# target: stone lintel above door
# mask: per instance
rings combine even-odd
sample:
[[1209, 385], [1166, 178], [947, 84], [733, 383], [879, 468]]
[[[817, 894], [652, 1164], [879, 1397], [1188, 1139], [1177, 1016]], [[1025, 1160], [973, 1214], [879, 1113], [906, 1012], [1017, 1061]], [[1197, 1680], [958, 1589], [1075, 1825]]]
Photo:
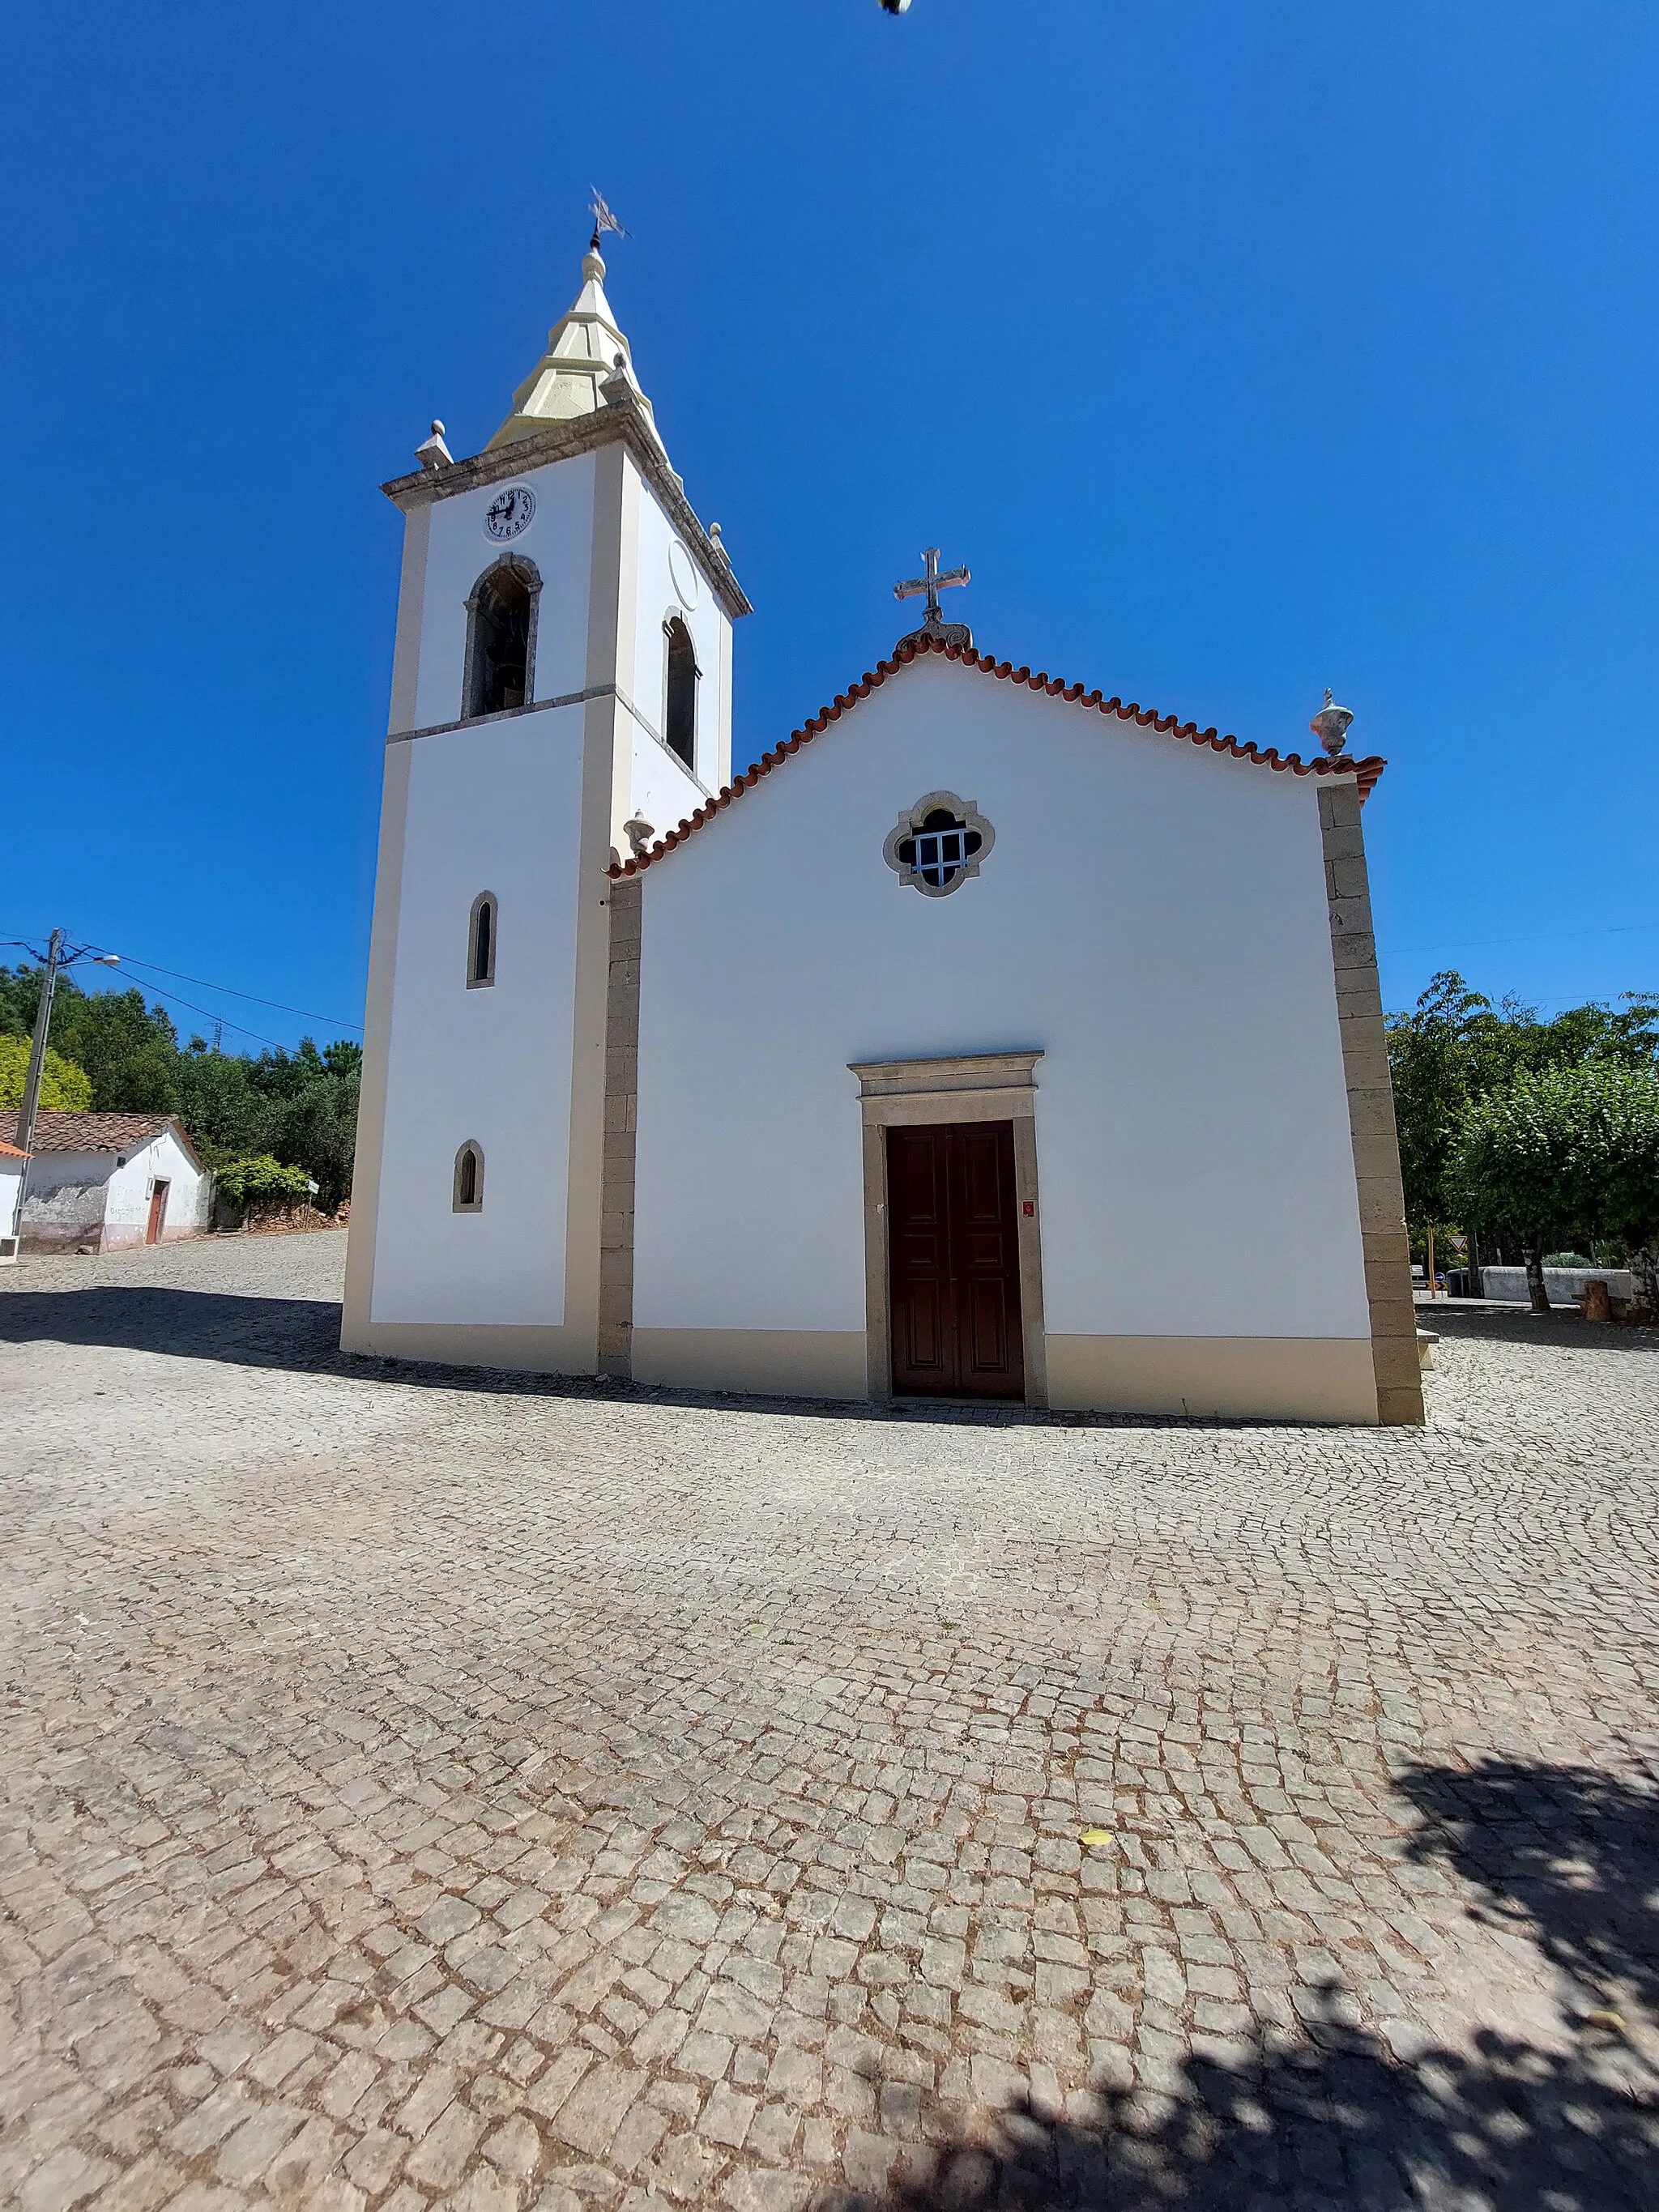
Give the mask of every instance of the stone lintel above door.
[[1038, 1048], [993, 1054], [849, 1063], [849, 1070], [859, 1079], [860, 1100], [866, 1125], [884, 1126], [985, 1120], [1029, 1119], [1034, 1115], [1035, 1067], [1043, 1053]]

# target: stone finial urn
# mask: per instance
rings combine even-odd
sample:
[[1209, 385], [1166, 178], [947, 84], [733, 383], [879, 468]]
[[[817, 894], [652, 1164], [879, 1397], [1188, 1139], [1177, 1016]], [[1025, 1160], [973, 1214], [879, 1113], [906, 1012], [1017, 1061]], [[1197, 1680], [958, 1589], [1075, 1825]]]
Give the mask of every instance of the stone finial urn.
[[1328, 686], [1325, 690], [1323, 707], [1313, 718], [1309, 726], [1312, 733], [1317, 736], [1328, 754], [1334, 757], [1342, 751], [1348, 730], [1354, 718], [1352, 711], [1334, 702], [1332, 690]]

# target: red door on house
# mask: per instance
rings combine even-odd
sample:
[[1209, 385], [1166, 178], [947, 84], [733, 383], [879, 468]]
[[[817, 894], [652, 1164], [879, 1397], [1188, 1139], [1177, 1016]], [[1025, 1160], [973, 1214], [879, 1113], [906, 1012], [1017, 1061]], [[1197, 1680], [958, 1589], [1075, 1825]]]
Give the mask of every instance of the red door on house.
[[167, 1181], [158, 1180], [154, 1184], [150, 1203], [145, 1242], [152, 1245], [161, 1240], [164, 1223], [167, 1203], [170, 1185]]
[[1023, 1399], [1024, 1390], [1012, 1123], [985, 1122], [889, 1129], [887, 1145], [892, 1387], [896, 1395]]

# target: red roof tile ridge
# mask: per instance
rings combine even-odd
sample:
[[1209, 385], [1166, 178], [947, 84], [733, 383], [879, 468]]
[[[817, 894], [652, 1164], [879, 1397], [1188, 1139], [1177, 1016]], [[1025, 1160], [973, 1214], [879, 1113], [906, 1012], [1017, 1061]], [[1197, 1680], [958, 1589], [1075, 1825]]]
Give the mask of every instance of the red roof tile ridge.
[[881, 685], [887, 678], [921, 655], [933, 653], [1040, 691], [1235, 757], [1297, 775], [1354, 775], [1363, 804], [1387, 765], [1384, 757], [1373, 755], [1357, 761], [1346, 754], [1304, 760], [1299, 754], [1261, 747], [1179, 719], [1072, 682], [1012, 664], [950, 640], [908, 641], [799, 728], [663, 836], [647, 853], [611, 866], [608, 875], [617, 881], [637, 876], [667, 853]]
[[[149, 1141], [170, 1127], [182, 1136], [183, 1133], [175, 1117], [171, 1115], [87, 1109], [41, 1109], [37, 1114], [34, 1132], [34, 1152], [119, 1150]], [[0, 1128], [14, 1144], [21, 1115], [14, 1109], [0, 1115]]]

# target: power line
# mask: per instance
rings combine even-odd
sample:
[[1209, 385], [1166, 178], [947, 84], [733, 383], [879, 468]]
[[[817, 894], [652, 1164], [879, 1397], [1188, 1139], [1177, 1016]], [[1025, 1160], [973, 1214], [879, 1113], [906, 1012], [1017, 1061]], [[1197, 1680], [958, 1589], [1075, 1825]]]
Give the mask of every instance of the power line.
[[208, 1020], [216, 1022], [239, 1033], [251, 1037], [277, 1052], [285, 1052], [289, 1048], [277, 1041], [270, 1039], [210, 1010], [204, 1009], [170, 993], [155, 989], [152, 987], [152, 996], [164, 1004], [197, 1012]]
[[[130, 955], [121, 955], [121, 965], [173, 977], [216, 992], [246, 1000], [250, 1002], [287, 1012], [336, 1029], [353, 1030], [362, 1035], [362, 1025], [333, 1017], [324, 1016], [313, 1010], [299, 1009], [282, 1002], [271, 1001], [232, 987], [220, 986], [205, 979], [196, 978]], [[21, 935], [0, 941], [33, 953], [33, 946]], [[204, 1013], [210, 1019], [223, 1018], [179, 999], [177, 1003], [191, 1006], [191, 1010]], [[228, 1025], [244, 1034], [258, 1037], [261, 1035], [232, 1021]], [[260, 1037], [260, 1042], [270, 1042], [273, 1041]]]
[[[151, 996], [165, 1004], [197, 1012], [208, 1020], [222, 1024], [280, 1053], [289, 1049], [284, 1045], [243, 1025], [235, 1023], [211, 1010], [203, 1009], [175, 994], [151, 985]], [[23, 940], [10, 940], [18, 944]]]
[[282, 1002], [270, 1001], [258, 995], [188, 975], [128, 955], [122, 955], [122, 964], [173, 977], [208, 989], [295, 1014], [338, 1029], [354, 1030], [361, 1033], [361, 1025], [336, 1018], [324, 1016], [313, 1010], [299, 1009]]

